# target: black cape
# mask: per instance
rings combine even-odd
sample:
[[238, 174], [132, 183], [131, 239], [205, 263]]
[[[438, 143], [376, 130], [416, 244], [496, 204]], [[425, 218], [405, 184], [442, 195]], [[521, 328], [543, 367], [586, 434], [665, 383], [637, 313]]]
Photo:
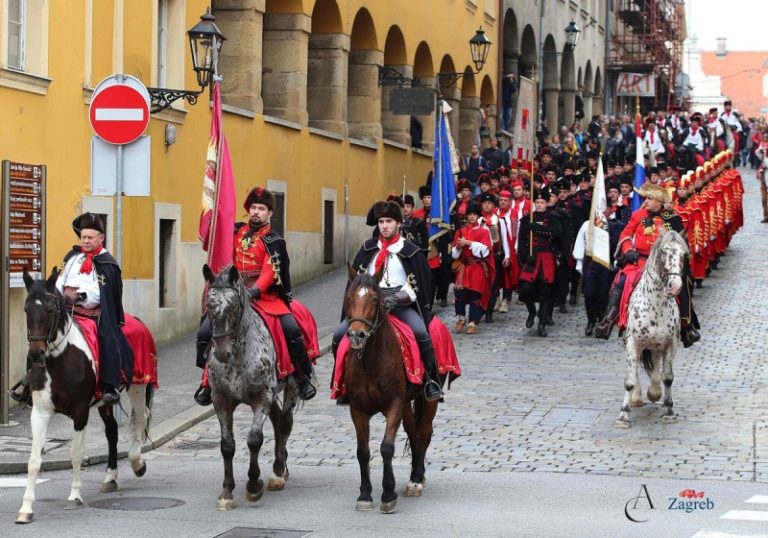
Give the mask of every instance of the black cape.
[[[93, 257], [94, 269], [99, 277], [100, 303], [101, 313], [97, 321], [99, 349], [99, 377], [102, 383], [117, 386], [121, 384], [121, 370], [125, 376], [126, 381], [130, 385], [132, 379], [133, 353], [121, 328], [125, 323], [122, 299], [123, 284], [120, 268], [112, 255], [106, 251]], [[81, 253], [80, 246], [75, 246], [64, 258], [64, 265], [73, 257]]]
[[[431, 312], [427, 307], [430, 303], [428, 298], [431, 287], [431, 271], [422, 250], [412, 242], [405, 240], [403, 247], [397, 254], [402, 264], [408, 280], [415, 283], [412, 287], [417, 297], [416, 303], [420, 314], [424, 320], [425, 326], [429, 327], [432, 316]], [[357, 253], [352, 263], [352, 267], [359, 274], [366, 272], [369, 265], [375, 261], [375, 256], [379, 250], [377, 237], [366, 241]]]

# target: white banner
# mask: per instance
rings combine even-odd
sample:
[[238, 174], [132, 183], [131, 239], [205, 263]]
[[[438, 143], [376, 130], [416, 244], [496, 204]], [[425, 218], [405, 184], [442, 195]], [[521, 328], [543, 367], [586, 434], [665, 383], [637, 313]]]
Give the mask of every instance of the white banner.
[[[594, 186], [590, 213], [589, 224], [587, 232], [587, 241], [586, 254], [591, 257], [593, 261], [602, 265], [607, 268], [610, 268], [610, 246], [607, 220], [605, 215], [605, 211], [607, 207], [607, 200], [604, 175], [602, 161], [602, 157], [599, 157], [597, 165], [597, 174]], [[595, 224], [600, 222], [600, 227]]]
[[533, 157], [535, 133], [537, 127], [536, 122], [537, 114], [535, 108], [535, 87], [530, 79], [523, 77], [519, 77], [518, 82], [518, 97], [513, 134], [514, 136], [512, 158], [530, 161]]
[[655, 75], [652, 73], [619, 73], [617, 78], [616, 93], [616, 97], [626, 96], [655, 97]]

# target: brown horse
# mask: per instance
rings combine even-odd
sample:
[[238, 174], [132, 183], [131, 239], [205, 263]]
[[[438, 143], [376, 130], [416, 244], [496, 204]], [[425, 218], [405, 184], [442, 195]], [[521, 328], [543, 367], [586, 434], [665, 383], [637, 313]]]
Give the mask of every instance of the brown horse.
[[369, 423], [373, 414], [382, 413], [386, 420], [385, 434], [380, 449], [384, 467], [380, 511], [391, 514], [396, 508], [397, 498], [392, 462], [395, 450], [395, 437], [402, 421], [407, 434], [412, 454], [412, 465], [410, 479], [405, 491], [405, 496], [420, 496], [424, 487], [425, 455], [432, 436], [432, 422], [437, 412], [438, 402], [426, 402], [421, 387], [408, 382], [398, 339], [388, 319], [383, 297], [378, 284], [382, 275], [356, 274], [350, 266], [349, 271], [351, 283], [345, 296], [344, 307], [348, 322], [347, 336], [351, 347], [345, 363], [344, 377], [346, 390], [350, 403], [350, 413], [355, 427], [357, 440], [357, 456], [361, 473], [360, 493], [356, 506], [356, 510], [371, 510], [373, 506], [370, 472]]
[[[67, 508], [79, 508], [83, 503], [81, 492], [81, 467], [83, 455], [83, 442], [97, 383], [93, 356], [85, 339], [55, 285], [59, 272], [55, 267], [47, 280], [34, 280], [25, 269], [23, 277], [28, 293], [24, 308], [26, 313], [29, 346], [28, 357], [31, 363], [29, 385], [32, 392], [33, 405], [31, 413], [32, 447], [28, 465], [28, 482], [16, 523], [30, 523], [33, 518], [32, 505], [35, 499], [35, 486], [42, 462], [42, 449], [45, 442], [48, 424], [53, 414], [60, 413], [72, 418], [74, 429], [71, 453], [73, 475]], [[133, 384], [127, 391], [132, 407], [132, 442], [128, 455], [134, 475], [141, 477], [146, 473], [146, 464], [141, 457], [141, 448], [146, 436], [151, 410], [152, 385]], [[118, 430], [112, 406], [101, 406], [98, 410], [104, 423], [108, 446], [107, 474], [101, 488], [104, 493], [117, 491], [117, 452]]]

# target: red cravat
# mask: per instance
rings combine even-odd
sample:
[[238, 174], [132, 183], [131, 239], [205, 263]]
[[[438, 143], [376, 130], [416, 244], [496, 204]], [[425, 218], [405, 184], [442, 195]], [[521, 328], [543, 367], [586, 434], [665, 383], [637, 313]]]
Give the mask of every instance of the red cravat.
[[85, 259], [82, 264], [80, 269], [80, 273], [85, 274], [90, 274], [93, 269], [93, 257], [101, 253], [103, 249], [101, 245], [99, 247], [90, 253], [86, 252], [85, 255]]
[[375, 272], [378, 272], [384, 264], [386, 260], [389, 253], [388, 247], [397, 242], [400, 238], [400, 234], [398, 233], [388, 240], [380, 236], [379, 240], [382, 246], [375, 260]]
[[650, 132], [650, 141], [652, 145], [654, 142], [654, 132]]

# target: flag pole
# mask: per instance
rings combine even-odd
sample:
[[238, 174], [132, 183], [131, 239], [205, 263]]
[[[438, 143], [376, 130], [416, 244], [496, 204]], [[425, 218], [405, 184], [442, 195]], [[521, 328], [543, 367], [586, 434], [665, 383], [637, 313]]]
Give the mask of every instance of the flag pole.
[[[535, 139], [532, 144], [530, 159], [531, 167], [531, 172], [529, 180], [530, 186], [530, 201], [531, 207], [529, 213], [529, 223], [533, 224], [534, 202], [534, 157]], [[538, 102], [536, 73], [532, 73], [532, 80], [531, 89], [533, 96], [534, 110], [539, 111], [539, 104]], [[533, 229], [529, 225], [529, 253], [530, 257], [533, 257]], [[536, 131], [541, 125], [537, 125], [534, 129], [534, 139]], [[541, 118], [537, 120], [541, 122]]]
[[406, 176], [404, 173], [403, 177], [402, 192], [402, 197], [403, 201], [405, 200], [406, 192]]

